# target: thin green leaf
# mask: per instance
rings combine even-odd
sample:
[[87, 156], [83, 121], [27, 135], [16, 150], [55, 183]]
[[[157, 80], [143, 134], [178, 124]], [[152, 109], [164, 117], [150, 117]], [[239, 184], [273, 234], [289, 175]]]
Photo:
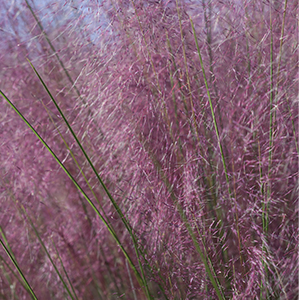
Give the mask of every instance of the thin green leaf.
[[[27, 289], [30, 293], [33, 299], [37, 300], [38, 299], [35, 294], [29, 283], [25, 277], [19, 266], [17, 262], [14, 258], [13, 256], [3, 242], [1, 238], [0, 241], [0, 242], [5, 251], [14, 265], [18, 271], [24, 282]], [[0, 92], [2, 93], [1, 90]]]
[[59, 271], [56, 266], [49, 253], [38, 232], [31, 219], [27, 213], [23, 205], [21, 205], [21, 208], [23, 212], [26, 216], [37, 237], [41, 245], [50, 261], [60, 279], [61, 282], [63, 283], [64, 287], [71, 298], [73, 300], [74, 300], [74, 298], [69, 289], [67, 285]]
[[139, 273], [135, 267], [133, 263], [128, 254], [121, 243], [113, 229], [112, 229], [98, 210], [94, 204], [89, 198], [77, 182], [56, 155], [48, 145], [43, 139], [31, 125], [23, 115], [6, 96], [0, 89], [0, 93], [5, 99], [9, 104], [21, 118], [37, 137], [47, 149], [57, 162], [64, 171], [72, 181], [74, 184], [82, 194], [96, 213], [100, 218], [107, 228], [119, 246], [128, 261], [134, 272], [140, 285], [143, 286], [143, 281]]

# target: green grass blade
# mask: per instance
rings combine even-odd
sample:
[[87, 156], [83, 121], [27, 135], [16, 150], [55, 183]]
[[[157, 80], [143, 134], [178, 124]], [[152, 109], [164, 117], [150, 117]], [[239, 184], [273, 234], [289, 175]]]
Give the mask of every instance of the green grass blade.
[[201, 259], [205, 266], [206, 271], [213, 286], [215, 290], [219, 300], [225, 300], [225, 298], [219, 282], [217, 278], [213, 274], [215, 273], [213, 269], [211, 270], [209, 265], [203, 253], [195, 235], [191, 226], [189, 223], [185, 213], [182, 207], [178, 201], [172, 190], [172, 185], [169, 181], [167, 177], [164, 173], [163, 169], [159, 161], [158, 162], [152, 154], [150, 149], [145, 144], [146, 150], [151, 157], [154, 164], [158, 171], [159, 175], [161, 179], [164, 183], [167, 188], [171, 198], [179, 214], [181, 219], [186, 227], [196, 249]]
[[2, 237], [2, 238], [4, 241], [6, 245], [6, 246], [8, 249], [10, 253], [16, 262], [16, 259], [12, 250], [13, 249], [11, 249], [5, 234], [1, 226], [0, 225], [0, 230]]
[[65, 281], [57, 268], [48, 251], [38, 232], [31, 219], [27, 213], [23, 205], [21, 205], [21, 208], [23, 212], [27, 218], [37, 237], [39, 241], [39, 242], [44, 250], [51, 263], [64, 286], [64, 287], [72, 300], [74, 300], [74, 298], [67, 285]]
[[134, 237], [132, 229], [130, 224], [118, 205], [113, 198], [103, 181], [96, 170], [90, 159], [79, 140], [77, 136], [73, 130], [59, 106], [49, 90], [41, 77], [29, 59], [28, 61], [37, 76], [44, 87], [49, 96], [55, 105], [71, 133], [81, 150], [88, 162], [93, 171], [101, 185], [104, 189], [111, 202], [119, 215], [122, 221], [130, 235], [133, 241], [135, 250], [137, 256], [140, 269], [142, 274], [142, 278], [144, 282], [144, 286], [146, 287], [148, 298], [151, 299], [150, 293], [148, 290], [148, 286], [146, 280], [144, 276], [144, 272], [142, 266], [139, 255], [136, 238]]
[[[76, 82], [74, 82], [70, 74], [65, 66], [63, 62], [60, 58], [54, 46], [50, 40], [47, 34], [37, 16], [30, 5], [27, 0], [25, 0], [26, 3], [37, 24], [54, 54], [54, 55], [58, 61], [71, 84], [71, 90], [73, 87], [77, 95], [80, 99], [82, 103], [86, 106], [86, 102], [82, 97], [76, 85]], [[88, 107], [88, 114], [89, 114], [91, 118], [93, 123], [95, 124], [92, 111]], [[103, 136], [103, 133], [99, 127], [100, 126], [95, 126], [100, 134]]]
[[[198, 54], [201, 66], [203, 76], [206, 88], [208, 98], [214, 125], [215, 131], [217, 137], [218, 145], [220, 150], [223, 167], [227, 184], [228, 188], [228, 195], [230, 198], [232, 209], [234, 209], [234, 207], [231, 199], [232, 195], [232, 192], [230, 186], [229, 178], [226, 165], [224, 153], [221, 142], [218, 128], [215, 116], [212, 102], [208, 86], [207, 79], [205, 73], [204, 66], [197, 38], [196, 33], [193, 22], [191, 17], [190, 16], [190, 21]], [[236, 217], [235, 215], [236, 228], [238, 235], [239, 236], [240, 236], [239, 232], [239, 228]], [[241, 249], [239, 249], [239, 250], [241, 254]]]
[[[273, 23], [272, 14], [272, 6], [269, 7], [270, 11], [270, 98], [269, 102], [270, 110], [269, 133], [269, 145], [268, 168], [268, 172], [267, 176], [270, 177], [270, 173], [272, 168], [272, 154], [273, 142], [274, 142], [273, 138], [275, 118], [274, 94], [273, 85], [273, 42], [273, 30], [272, 21]], [[269, 201], [271, 194], [271, 186], [268, 182], [266, 189], [267, 192], [262, 203], [262, 224], [263, 228], [264, 238], [262, 242], [262, 249], [263, 254], [262, 263], [265, 270], [265, 277], [268, 282], [268, 276], [269, 272], [268, 268], [268, 264], [266, 263], [267, 249], [266, 245], [268, 237], [269, 217]], [[269, 293], [268, 289], [266, 285], [265, 286], [266, 295], [262, 294], [263, 287], [263, 283], [261, 281], [261, 293], [260, 297], [261, 299], [266, 296], [269, 297]]]
[[143, 286], [143, 282], [141, 277], [128, 254], [121, 243], [113, 229], [111, 228], [99, 211], [94, 204], [89, 198], [77, 182], [66, 168], [56, 155], [48, 145], [43, 139], [31, 125], [23, 115], [6, 96], [0, 89], [0, 93], [9, 104], [26, 124], [32, 131], [36, 136], [42, 143], [60, 166], [72, 181], [77, 188], [82, 194], [87, 201], [96, 213], [100, 218], [107, 228], [112, 236], [115, 240], [119, 246], [124, 255], [128, 261], [134, 272], [140, 285]]
[[190, 16], [190, 20], [193, 32], [196, 45], [201, 66], [204, 79], [208, 98], [209, 102], [215, 130], [217, 138], [218, 144], [221, 154], [222, 161], [225, 175], [228, 186], [228, 190], [229, 196], [231, 195], [231, 191], [230, 187], [228, 174], [223, 150], [222, 145], [220, 139], [218, 127], [217, 125], [213, 107], [211, 98], [208, 86], [207, 79], [205, 73], [203, 62], [198, 43], [198, 41], [195, 30], [193, 22], [191, 17]]
[[[12, 274], [27, 291], [27, 288], [21, 280], [10, 267], [1, 255], [0, 256], [0, 269], [2, 272], [8, 283], [12, 294], [11, 295], [12, 299], [14, 299], [18, 300], [19, 298], [17, 294], [15, 292], [15, 282], [11, 279], [10, 275], [5, 268], [5, 265]], [[2, 290], [1, 296], [5, 297], [4, 296], [4, 294]], [[7, 299], [6, 297], [2, 299]], [[3, 265], [2, 263], [3, 261]]]
[[[52, 123], [56, 129], [58, 133], [69, 152], [72, 158], [83, 177], [86, 183], [94, 197], [94, 199], [96, 199], [99, 206], [103, 215], [106, 219], [107, 223], [113, 228], [113, 227], [101, 204], [101, 203], [96, 195], [87, 178], [85, 174], [79, 164], [73, 152], [64, 138], [61, 133], [59, 129], [56, 125], [48, 109], [44, 104], [42, 101], [42, 104], [47, 112], [50, 119]], [[92, 224], [87, 212], [85, 204], [83, 201], [81, 201], [85, 215], [87, 218], [90, 224]], [[117, 288], [118, 289], [117, 283], [116, 282], [114, 276], [112, 276], [112, 280]], [[94, 272], [92, 269], [93, 275], [94, 276], [92, 276], [94, 280], [96, 285], [98, 286], [98, 284], [96, 280], [95, 281], [96, 275], [95, 277]], [[74, 290], [73, 289], [71, 282], [69, 281], [70, 284], [72, 288], [74, 294], [76, 295]], [[108, 269], [109, 274], [111, 274], [110, 267], [107, 267]], [[62, 268], [64, 269], [64, 267], [62, 264]], [[97, 291], [99, 291], [99, 288], [97, 288]], [[102, 250], [102, 255], [104, 254]], [[68, 275], [66, 274], [66, 275], [68, 279]]]
[[[14, 265], [18, 271], [23, 280], [28, 291], [30, 292], [32, 299], [36, 300], [38, 299], [35, 294], [29, 283], [25, 277], [13, 255], [11, 254], [9, 250], [5, 245], [2, 240], [1, 238], [0, 241], [0, 242], [5, 251]], [[1, 90], [0, 92], [2, 93]]]
[[[201, 148], [202, 148], [201, 145], [199, 135], [198, 133], [196, 120], [195, 111], [192, 95], [189, 72], [188, 70], [188, 66], [186, 52], [185, 48], [184, 37], [183, 33], [182, 24], [179, 6], [178, 5], [178, 0], [176, 0], [177, 16], [178, 14], [180, 32], [181, 34], [181, 40], [183, 53], [185, 69], [187, 84], [189, 92], [190, 104], [191, 109], [192, 111], [193, 127], [191, 127], [193, 133], [196, 137], [200, 150], [202, 153]], [[201, 155], [202, 157], [204, 156], [202, 155]]]
[[49, 111], [42, 101], [42, 104], [47, 112], [50, 119], [52, 123], [56, 129], [64, 144], [68, 150], [72, 158], [80, 172], [89, 188], [94, 197], [94, 199], [96, 199], [99, 206], [103, 215], [105, 216], [107, 223], [109, 223], [112, 228], [112, 225], [101, 204], [99, 200], [89, 182], [85, 174], [79, 164], [68, 144], [65, 139], [61, 133], [59, 129], [56, 125]]

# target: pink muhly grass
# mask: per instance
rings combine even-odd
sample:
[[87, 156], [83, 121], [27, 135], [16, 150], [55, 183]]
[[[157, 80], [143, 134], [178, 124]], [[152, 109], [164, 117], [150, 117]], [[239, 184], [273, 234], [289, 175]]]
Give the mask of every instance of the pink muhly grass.
[[[0, 88], [1, 92], [1, 165], [0, 198], [1, 204], [0, 299], [181, 299], [295, 299], [298, 295], [298, 66], [297, 5], [296, 1], [183, 1], [144, 1], [140, 0], [39, 2], [29, 1], [1, 2]], [[10, 100], [19, 111], [19, 117], [8, 104]], [[36, 138], [34, 131], [41, 136], [45, 146]], [[58, 157], [56, 162], [51, 154], [51, 150]], [[23, 118], [33, 127], [30, 131]], [[71, 176], [71, 181], [61, 167]]]

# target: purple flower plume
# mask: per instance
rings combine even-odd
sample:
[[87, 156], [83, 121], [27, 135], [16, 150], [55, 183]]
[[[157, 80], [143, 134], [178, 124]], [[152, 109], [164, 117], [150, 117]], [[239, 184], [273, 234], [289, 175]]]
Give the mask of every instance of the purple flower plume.
[[[0, 208], [1, 239], [14, 257], [38, 299], [68, 299], [67, 291], [37, 237], [34, 227], [75, 299], [296, 299], [298, 294], [298, 67], [297, 2], [244, 0], [160, 1], [124, 0], [106, 1], [28, 1], [0, 1], [0, 89], [14, 104], [46, 142], [110, 224], [139, 272], [139, 258], [149, 290], [148, 296], [112, 235], [80, 192], [33, 133], [2, 97], [0, 103]], [[0, 251], [0, 299], [32, 299], [14, 265], [1, 246]], [[138, 256], [132, 238], [52, 101], [26, 59], [31, 61], [60, 107], [98, 173], [130, 225], [137, 242]], [[202, 70], [199, 53], [203, 62]]]

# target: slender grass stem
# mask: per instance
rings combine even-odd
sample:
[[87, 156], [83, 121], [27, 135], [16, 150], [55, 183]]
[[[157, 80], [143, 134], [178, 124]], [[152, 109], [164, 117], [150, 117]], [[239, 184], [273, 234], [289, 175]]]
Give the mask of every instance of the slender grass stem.
[[[210, 107], [213, 120], [214, 126], [221, 155], [223, 167], [227, 184], [228, 191], [228, 195], [230, 198], [230, 202], [233, 209], [232, 199], [232, 194], [226, 164], [223, 150], [222, 145], [220, 139], [218, 127], [217, 125], [213, 107], [211, 99], [208, 85], [205, 73], [202, 57], [201, 55], [197, 37], [196, 34], [193, 22], [191, 16], [190, 19], [195, 42], [197, 49], [203, 75], [205, 84]], [[240, 237], [238, 222], [237, 218], [237, 214], [236, 213], [235, 218], [236, 228], [238, 237]], [[239, 251], [241, 254], [241, 245], [239, 240]]]
[[[273, 101], [274, 101], [273, 80], [273, 29], [272, 6], [269, 7], [270, 12], [269, 17], [270, 15], [270, 89], [270, 93], [269, 102], [270, 110], [269, 133], [269, 146], [268, 155], [269, 153], [268, 160], [268, 178], [270, 178], [272, 166], [273, 142], [274, 127], [275, 109]], [[266, 194], [263, 201], [262, 206], [262, 221], [263, 227], [264, 237], [262, 245], [263, 253], [262, 263], [264, 267], [265, 271], [265, 276], [268, 281], [268, 276], [269, 272], [265, 257], [266, 249], [266, 244], [268, 240], [269, 215], [269, 204], [271, 193], [271, 185], [268, 183], [266, 187]], [[268, 298], [269, 294], [268, 289], [265, 284], [266, 295]], [[262, 291], [261, 290], [261, 300], [263, 296]], [[263, 290], [263, 283], [261, 283], [262, 287]]]
[[194, 126], [193, 130], [195, 135], [197, 139], [197, 141], [201, 150], [200, 141], [200, 140], [198, 132], [196, 118], [195, 114], [195, 110], [193, 101], [192, 94], [190, 79], [187, 61], [185, 46], [184, 38], [183, 33], [181, 17], [180, 10], [178, 4], [178, 0], [176, 0], [176, 5], [179, 22], [179, 25], [181, 36], [182, 47], [184, 60], [185, 70], [187, 80], [187, 84], [189, 92], [190, 104], [191, 109], [192, 113], [193, 124]]
[[[1, 260], [0, 268], [10, 287], [12, 293], [12, 297], [18, 300], [19, 298], [15, 290], [16, 283], [14, 282], [13, 281], [10, 276], [10, 273], [14, 276], [25, 290], [27, 290], [27, 288], [19, 277], [12, 269], [0, 254], [0, 262]], [[5, 299], [9, 299], [3, 294], [5, 293], [1, 293], [4, 300]], [[9, 271], [8, 273], [5, 267], [6, 267]], [[3, 265], [2, 263], [3, 261]]]
[[49, 118], [55, 127], [59, 135], [70, 154], [72, 158], [80, 172], [89, 188], [93, 195], [94, 199], [96, 199], [99, 206], [103, 215], [105, 218], [108, 224], [112, 227], [112, 225], [108, 217], [105, 212], [101, 203], [96, 195], [85, 174], [83, 171], [74, 155], [73, 151], [70, 148], [65, 139], [62, 135], [59, 129], [56, 125], [49, 111], [42, 101], [42, 103], [43, 105], [48, 114]]
[[[52, 95], [46, 85], [37, 71], [29, 60], [28, 60], [35, 73], [44, 87], [46, 91], [55, 105], [71, 133], [81, 150], [97, 178], [99, 182], [105, 191], [110, 200], [117, 212], [126, 228], [130, 235], [133, 241], [136, 254], [138, 259], [139, 265], [142, 275], [143, 284], [145, 287], [147, 292], [147, 296], [150, 300], [151, 297], [146, 280], [144, 274], [142, 265], [140, 260], [139, 253], [136, 239], [133, 234], [132, 228], [118, 205], [114, 199], [101, 178], [95, 168], [90, 159], [72, 128]], [[112, 229], [111, 224], [109, 227]], [[108, 224], [107, 220], [105, 224]]]
[[218, 144], [221, 154], [222, 161], [225, 175], [228, 187], [228, 192], [229, 196], [231, 195], [231, 191], [230, 187], [228, 174], [223, 151], [222, 145], [220, 139], [218, 127], [217, 125], [213, 107], [211, 99], [207, 81], [206, 77], [203, 63], [202, 58], [200, 51], [196, 34], [193, 22], [191, 17], [190, 16], [190, 20], [194, 36], [197, 49], [199, 57], [202, 70], [202, 73], [204, 78], [206, 89], [209, 102], [212, 116], [215, 130], [217, 138]]
[[179, 213], [180, 217], [188, 231], [189, 234], [192, 239], [194, 245], [201, 259], [205, 266], [206, 271], [211, 282], [213, 286], [219, 300], [221, 299], [225, 300], [225, 298], [220, 284], [218, 280], [214, 275], [215, 274], [212, 266], [210, 267], [205, 256], [202, 251], [200, 246], [190, 224], [184, 211], [181, 205], [174, 194], [172, 190], [173, 190], [172, 186], [169, 181], [162, 168], [160, 162], [156, 160], [154, 156], [153, 156], [149, 147], [146, 143], [143, 144], [152, 160], [159, 173], [160, 178], [164, 183], [167, 188], [171, 198], [176, 208]]
[[74, 296], [76, 300], [78, 300], [78, 298], [72, 283], [67, 272], [65, 268], [62, 260], [60, 255], [59, 254], [58, 250], [52, 238], [51, 239], [51, 240], [56, 252], [56, 254], [60, 262], [60, 264], [63, 270], [69, 284], [72, 290]]
[[119, 246], [130, 265], [134, 271], [135, 274], [140, 285], [143, 286], [143, 281], [140, 275], [131, 259], [114, 231], [109, 225], [99, 211], [94, 204], [89, 198], [71, 174], [65, 167], [56, 155], [48, 145], [43, 139], [31, 125], [28, 121], [6, 96], [0, 89], [0, 93], [9, 104], [21, 118], [36, 136], [42, 143], [50, 153], [56, 161], [68, 176], [90, 205], [103, 222], [114, 239]]
[[33, 223], [31, 219], [27, 213], [23, 205], [21, 205], [22, 212], [24, 213], [30, 225], [34, 231], [37, 238], [38, 238], [39, 242], [44, 250], [53, 267], [55, 270], [68, 294], [71, 299], [74, 300], [74, 298], [71, 292], [62, 276], [53, 260], [50, 255], [47, 249], [47, 248], [41, 238], [39, 233]]
[[[80, 99], [86, 108], [87, 107], [87, 103], [81, 95], [79, 90], [76, 85], [76, 82], [74, 82], [71, 76], [60, 57], [59, 56], [53, 44], [49, 38], [47, 34], [37, 16], [34, 12], [31, 6], [28, 2], [29, 1], [25, 0], [26, 4], [34, 18], [37, 24], [45, 38], [51, 49], [53, 51], [54, 55], [59, 63], [68, 79], [71, 84], [71, 90], [73, 87], [77, 95]], [[93, 119], [93, 114], [89, 107], [88, 108], [88, 113], [93, 123], [95, 124], [94, 117]], [[102, 136], [103, 136], [103, 132], [101, 130], [98, 125], [96, 126], [95, 126], [101, 135]]]
[[14, 257], [10, 252], [8, 248], [6, 247], [4, 242], [0, 238], [0, 242], [6, 253], [9, 257], [12, 262], [16, 268], [18, 272], [22, 278], [25, 285], [32, 298], [32, 299], [36, 300], [38, 299], [35, 294], [32, 288], [26, 278]]

